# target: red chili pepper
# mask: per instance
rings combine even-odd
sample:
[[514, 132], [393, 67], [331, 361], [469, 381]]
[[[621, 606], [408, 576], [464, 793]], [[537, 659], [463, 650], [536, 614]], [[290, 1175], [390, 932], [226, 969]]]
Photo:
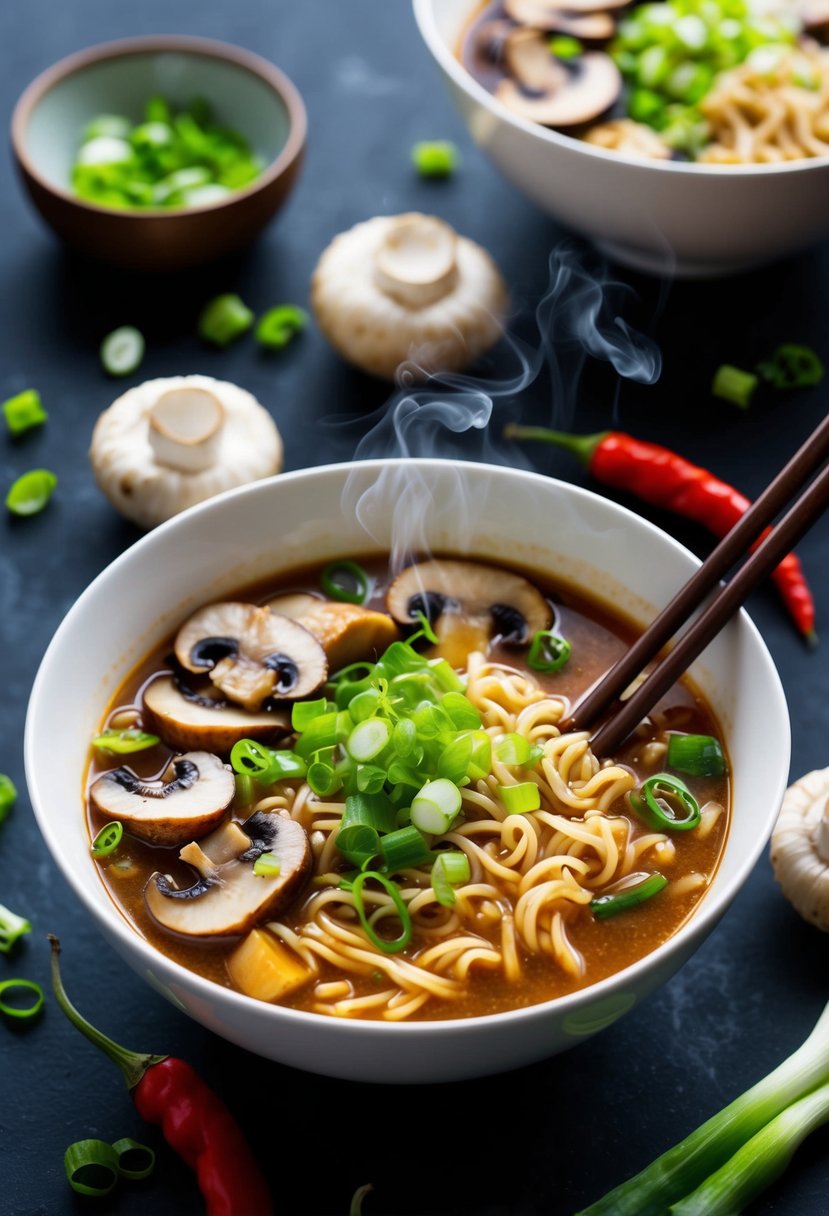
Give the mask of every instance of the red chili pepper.
[[[725, 536], [750, 506], [750, 500], [732, 486], [665, 447], [639, 440], [620, 432], [608, 431], [588, 436], [576, 436], [539, 427], [527, 427], [511, 424], [503, 432], [509, 438], [538, 440], [555, 444], [574, 453], [598, 481], [605, 485], [632, 493], [647, 503], [675, 513], [702, 525], [719, 538]], [[789, 553], [771, 575], [799, 631], [812, 644], [816, 643], [814, 602], [800, 562], [794, 553]]]
[[149, 1123], [160, 1125], [168, 1143], [196, 1173], [208, 1216], [272, 1216], [273, 1207], [267, 1182], [239, 1126], [226, 1106], [185, 1061], [173, 1057], [136, 1053], [123, 1048], [87, 1022], [71, 1003], [63, 987], [59, 965], [60, 943], [54, 935], [48, 935], [52, 948], [52, 982], [57, 1002], [74, 1026], [118, 1065], [140, 1115]]

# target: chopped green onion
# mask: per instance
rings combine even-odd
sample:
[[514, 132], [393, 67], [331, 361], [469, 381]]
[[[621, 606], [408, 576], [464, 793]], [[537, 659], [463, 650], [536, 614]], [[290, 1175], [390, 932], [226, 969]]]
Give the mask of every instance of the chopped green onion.
[[375, 828], [369, 825], [358, 823], [341, 828], [337, 835], [335, 843], [341, 854], [349, 861], [360, 869], [379, 855], [381, 847], [379, 834]]
[[507, 786], [498, 786], [499, 795], [508, 814], [522, 814], [541, 809], [540, 788], [533, 782], [525, 782]]
[[272, 852], [266, 852], [259, 855], [255, 860], [253, 864], [253, 872], [255, 876], [268, 878], [280, 876], [281, 868], [281, 863], [279, 858]]
[[464, 682], [445, 658], [435, 658], [428, 661], [428, 669], [443, 691], [453, 691], [462, 692], [464, 688]]
[[698, 826], [700, 819], [700, 807], [684, 782], [666, 773], [658, 773], [647, 779], [643, 784], [639, 795], [633, 794], [628, 795], [631, 807], [640, 818], [653, 828], [661, 831], [690, 830]]
[[413, 722], [407, 718], [402, 718], [395, 723], [392, 734], [392, 745], [397, 755], [403, 758], [407, 758], [413, 754], [417, 745], [417, 731]]
[[468, 776], [473, 750], [473, 740], [471, 734], [466, 733], [458, 736], [451, 741], [441, 753], [436, 766], [438, 776], [449, 780], [457, 786], [468, 783]]
[[571, 643], [558, 635], [552, 630], [543, 630], [535, 633], [531, 643], [527, 657], [527, 664], [534, 670], [545, 673], [552, 673], [560, 671], [565, 665], [570, 657], [572, 649]]
[[342, 777], [335, 767], [324, 761], [315, 761], [308, 765], [306, 780], [311, 789], [320, 797], [329, 797], [342, 788], [343, 781]]
[[723, 776], [726, 772], [726, 765], [722, 747], [718, 740], [712, 736], [685, 734], [670, 734], [666, 760], [669, 767], [692, 775], [705, 776]]
[[166, 98], [160, 95], [156, 95], [149, 98], [145, 105], [144, 112], [146, 122], [160, 122], [169, 124], [172, 120], [173, 116], [170, 105]]
[[57, 477], [51, 471], [44, 469], [35, 469], [24, 474], [13, 483], [8, 492], [5, 501], [7, 509], [13, 514], [20, 516], [28, 516], [36, 514], [43, 510], [48, 503], [57, 484]]
[[65, 1172], [70, 1185], [75, 1192], [86, 1196], [103, 1197], [111, 1193], [119, 1179], [119, 1159], [117, 1150], [111, 1145], [96, 1139], [86, 1139], [71, 1144], [66, 1150], [64, 1156]]
[[129, 754], [148, 749], [156, 745], [160, 742], [159, 736], [145, 732], [136, 728], [128, 728], [123, 730], [107, 729], [92, 739], [91, 745], [99, 750], [116, 754]]
[[[413, 931], [410, 913], [396, 884], [379, 872], [367, 870], [360, 873], [353, 880], [352, 891], [358, 916], [364, 930], [374, 945], [385, 953], [396, 953], [406, 948], [411, 940]], [[370, 879], [378, 882], [391, 897], [401, 924], [401, 932], [397, 938], [390, 940], [380, 937], [375, 930], [366, 913], [363, 901], [362, 890], [365, 883]]]
[[354, 778], [358, 792], [372, 794], [380, 793], [385, 787], [387, 775], [386, 770], [377, 766], [366, 764], [357, 764]]
[[581, 42], [575, 37], [564, 35], [558, 35], [550, 38], [548, 45], [551, 54], [557, 58], [565, 60], [571, 60], [576, 58], [583, 53], [584, 48]]
[[395, 809], [388, 798], [383, 794], [368, 795], [364, 794], [347, 795], [342, 822], [343, 827], [359, 824], [369, 825], [379, 833], [390, 833], [396, 828]]
[[447, 832], [461, 809], [462, 799], [460, 791], [454, 783], [444, 778], [439, 778], [425, 784], [412, 801], [411, 810], [411, 822], [422, 831], [434, 835], [441, 835]]
[[118, 1171], [121, 1177], [131, 1180], [142, 1180], [150, 1176], [154, 1170], [156, 1158], [155, 1152], [149, 1147], [138, 1142], [131, 1138], [126, 1137], [118, 1140], [112, 1146], [118, 1158]]
[[380, 846], [385, 868], [389, 873], [420, 865], [429, 859], [430, 851], [424, 836], [414, 825], [408, 825], [383, 836], [380, 841]]
[[258, 789], [255, 781], [253, 777], [245, 773], [235, 773], [235, 797], [238, 805], [243, 807], [251, 804], [258, 796]]
[[252, 327], [255, 318], [253, 313], [236, 293], [226, 293], [211, 300], [203, 309], [198, 320], [198, 333], [203, 340], [220, 347], [226, 347]]
[[375, 717], [364, 720], [357, 724], [347, 739], [346, 746], [349, 755], [358, 762], [367, 762], [376, 758], [383, 752], [390, 742], [392, 734], [392, 727], [387, 719]]
[[268, 784], [288, 778], [302, 779], [306, 774], [306, 764], [302, 757], [289, 750], [273, 750], [253, 739], [241, 739], [231, 748], [230, 759], [231, 765], [235, 773], [254, 778], [264, 784]]
[[108, 137], [120, 139], [125, 139], [129, 136], [132, 126], [131, 120], [123, 116], [103, 114], [92, 120], [84, 129], [82, 138], [83, 142], [88, 142], [101, 137]]
[[[34, 981], [20, 978], [12, 978], [0, 982], [0, 1013], [16, 1019], [26, 1019], [36, 1016], [44, 1006], [44, 995], [42, 987]], [[16, 1002], [24, 998], [21, 994], [34, 993], [34, 1000], [29, 1006], [22, 1006]], [[12, 999], [10, 1003], [6, 998], [7, 992]]]
[[445, 693], [440, 700], [440, 709], [448, 715], [454, 728], [460, 730], [474, 730], [482, 726], [481, 714], [463, 693], [451, 691]]
[[444, 178], [450, 176], [458, 166], [460, 162], [459, 151], [453, 142], [445, 140], [437, 141], [418, 141], [412, 148], [412, 163], [420, 176], [428, 178]]
[[302, 308], [289, 304], [273, 307], [262, 316], [257, 323], [254, 336], [260, 344], [270, 349], [280, 349], [288, 345], [292, 338], [306, 326], [309, 316]]
[[339, 741], [340, 714], [336, 712], [328, 712], [312, 719], [298, 738], [294, 749], [297, 755], [305, 759], [317, 752], [335, 747]]
[[523, 736], [514, 732], [508, 734], [495, 745], [495, 757], [502, 763], [509, 766], [524, 766], [530, 759], [531, 750], [529, 741]]
[[8, 954], [19, 939], [31, 931], [31, 924], [28, 919], [23, 918], [4, 906], [0, 904], [0, 952]]
[[642, 903], [658, 893], [667, 885], [667, 879], [659, 873], [631, 875], [617, 884], [617, 888], [593, 899], [590, 905], [593, 915], [598, 919], [607, 919]]
[[41, 425], [47, 421], [48, 415], [44, 409], [38, 391], [34, 389], [27, 389], [5, 401], [1, 407], [3, 411], [8, 431], [14, 436], [19, 436], [31, 429]]
[[727, 400], [741, 408], [747, 408], [759, 382], [758, 376], [752, 373], [744, 371], [732, 365], [724, 364], [718, 368], [713, 379], [711, 391], [714, 396]]
[[468, 775], [471, 780], [482, 780], [488, 775], [491, 769], [492, 757], [492, 747], [489, 735], [484, 730], [471, 732], [472, 744], [472, 751], [468, 771]]
[[119, 821], [112, 821], [103, 827], [97, 834], [91, 845], [91, 853], [93, 857], [98, 858], [108, 856], [114, 852], [120, 844], [123, 836], [123, 824]]
[[0, 773], [0, 824], [5, 820], [15, 804], [17, 797], [17, 791], [15, 786], [10, 777], [5, 774]]
[[304, 732], [313, 720], [332, 710], [331, 704], [324, 697], [311, 701], [297, 702], [293, 704], [291, 714], [291, 725], [296, 732]]
[[430, 880], [436, 898], [441, 905], [449, 907], [454, 905], [456, 901], [454, 887], [469, 881], [471, 871], [468, 858], [464, 852], [447, 852], [439, 852], [435, 859], [431, 872]]
[[102, 341], [99, 353], [102, 366], [109, 376], [118, 377], [129, 375], [139, 367], [143, 359], [145, 351], [145, 339], [139, 330], [131, 326], [122, 326], [109, 333]]
[[329, 563], [320, 575], [320, 583], [329, 599], [363, 605], [370, 594], [370, 578], [358, 563], [348, 560]]
[[824, 372], [823, 365], [816, 352], [806, 346], [794, 344], [783, 344], [775, 350], [770, 361], [762, 362], [757, 366], [757, 370], [762, 377], [776, 388], [785, 389], [814, 386], [822, 380]]

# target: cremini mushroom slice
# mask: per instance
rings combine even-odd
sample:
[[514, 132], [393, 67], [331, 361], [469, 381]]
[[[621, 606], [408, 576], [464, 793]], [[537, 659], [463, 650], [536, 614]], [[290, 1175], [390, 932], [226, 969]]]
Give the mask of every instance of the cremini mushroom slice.
[[494, 636], [509, 645], [527, 645], [537, 631], [549, 628], [552, 620], [552, 610], [543, 595], [527, 579], [498, 567], [459, 559], [433, 559], [406, 568], [392, 583], [387, 594], [387, 608], [396, 621], [409, 625], [416, 624], [420, 612], [426, 617], [439, 639], [438, 652], [455, 667], [465, 665], [468, 654], [474, 650], [486, 650]]
[[771, 840], [770, 857], [775, 876], [784, 894], [802, 917], [822, 930], [829, 932], [829, 768], [810, 772], [788, 787]]
[[328, 667], [325, 653], [314, 635], [295, 621], [272, 612], [268, 607], [230, 601], [211, 604], [201, 609], [180, 629], [175, 641], [176, 658], [183, 668], [194, 673], [207, 673], [215, 685], [230, 699], [250, 711], [257, 711], [267, 699], [296, 701], [315, 692], [327, 679]]
[[91, 802], [98, 811], [110, 819], [120, 821], [131, 834], [154, 845], [171, 846], [198, 839], [214, 829], [224, 816], [235, 796], [234, 773], [215, 755], [197, 750], [177, 757], [172, 762], [172, 776], [165, 780], [143, 780], [126, 766], [109, 770], [97, 778], [90, 788]]
[[312, 279], [311, 302], [322, 332], [343, 357], [372, 374], [393, 379], [400, 365], [408, 362], [412, 376], [463, 368], [496, 342], [500, 335], [508, 296], [504, 280], [487, 252], [436, 217], [416, 213], [375, 217], [337, 236], [320, 257]]
[[247, 391], [234, 384], [199, 374], [147, 381], [125, 392], [100, 416], [94, 429], [89, 455], [98, 486], [121, 513], [143, 527], [154, 526], [190, 506], [230, 488], [280, 472], [284, 460], [280, 433], [266, 409]]
[[[196, 869], [198, 877], [191, 887], [178, 888], [169, 876], [154, 873], [147, 882], [144, 893], [146, 906], [157, 922], [171, 931], [191, 937], [212, 937], [244, 933], [259, 921], [276, 914], [288, 906], [301, 891], [310, 873], [312, 857], [308, 836], [300, 824], [276, 812], [258, 811], [242, 825], [229, 821], [199, 843], [191, 843], [181, 850], [180, 857]], [[275, 873], [255, 873], [254, 865], [265, 853]]]
[[544, 33], [528, 29], [515, 30], [512, 42], [508, 39], [504, 49], [516, 79], [506, 78], [500, 82], [495, 93], [496, 98], [514, 113], [525, 119], [553, 127], [568, 127], [586, 123], [600, 116], [616, 102], [622, 90], [621, 74], [612, 59], [601, 51], [589, 51], [571, 60], [557, 59], [549, 53]]
[[208, 684], [212, 696], [190, 689], [174, 676], [157, 676], [143, 691], [143, 714], [145, 727], [161, 737], [168, 746], [176, 750], [202, 749], [226, 755], [236, 742], [246, 737], [270, 744], [291, 733], [290, 714], [284, 710], [273, 708], [251, 713], [217, 696], [214, 686]]
[[295, 619], [318, 639], [326, 654], [330, 670], [335, 671], [360, 660], [374, 660], [400, 636], [396, 624], [387, 614], [349, 603], [323, 600], [310, 596], [288, 595], [271, 600], [268, 605], [272, 610]]

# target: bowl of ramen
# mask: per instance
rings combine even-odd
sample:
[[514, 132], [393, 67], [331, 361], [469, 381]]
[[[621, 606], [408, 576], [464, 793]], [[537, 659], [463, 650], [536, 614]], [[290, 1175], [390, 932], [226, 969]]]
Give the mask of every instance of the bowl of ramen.
[[820, 44], [827, 25], [813, 4], [753, 7], [751, 0], [667, 0], [631, 5], [584, 0], [563, 7], [550, 0], [413, 0], [420, 31], [474, 140], [504, 175], [544, 211], [589, 238], [619, 262], [647, 271], [699, 278], [732, 273], [788, 255], [821, 239], [829, 228], [824, 200], [829, 184], [829, 52]]
[[784, 696], [769, 654], [746, 614], [736, 617], [614, 756], [594, 756], [587, 733], [568, 729], [567, 712], [693, 570], [697, 559], [651, 524], [590, 492], [528, 472], [452, 461], [408, 460], [322, 467], [256, 483], [189, 510], [140, 540], [93, 581], [61, 624], [36, 676], [26, 723], [26, 770], [35, 815], [54, 859], [106, 938], [150, 985], [215, 1033], [266, 1057], [318, 1073], [363, 1081], [434, 1082], [503, 1071], [561, 1051], [614, 1022], [670, 978], [716, 924], [765, 848], [789, 772], [789, 730]]

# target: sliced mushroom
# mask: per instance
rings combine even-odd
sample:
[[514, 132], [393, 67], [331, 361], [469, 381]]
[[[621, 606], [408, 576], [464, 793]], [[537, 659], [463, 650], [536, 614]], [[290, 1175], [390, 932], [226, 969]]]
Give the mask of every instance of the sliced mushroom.
[[235, 602], [219, 602], [200, 609], [180, 630], [174, 643], [177, 660], [188, 671], [208, 674], [215, 685], [230, 699], [256, 712], [268, 698], [295, 701], [314, 693], [327, 678], [328, 667], [324, 651], [315, 637], [295, 621], [271, 612], [267, 607]]
[[545, 31], [555, 30], [560, 27], [550, 23], [564, 10], [578, 14], [620, 9], [628, 5], [630, 0], [559, 0], [504, 0], [504, 10], [510, 18], [522, 25]]
[[424, 615], [439, 638], [439, 653], [455, 666], [464, 666], [469, 652], [486, 649], [495, 636], [508, 645], [528, 644], [536, 632], [548, 628], [552, 620], [551, 608], [541, 593], [526, 578], [497, 567], [459, 559], [433, 559], [407, 568], [392, 583], [387, 594], [387, 608], [397, 622], [409, 625], [417, 622], [419, 612]]
[[590, 51], [572, 60], [557, 59], [549, 53], [543, 33], [531, 30], [520, 30], [521, 40], [513, 43], [511, 55], [512, 70], [517, 79], [503, 79], [494, 93], [499, 101], [519, 117], [553, 127], [566, 127], [580, 125], [599, 117], [615, 103], [622, 90], [621, 74], [612, 59], [602, 52]]
[[[154, 873], [147, 882], [144, 893], [146, 906], [157, 922], [171, 931], [191, 937], [225, 936], [243, 933], [264, 918], [277, 914], [294, 900], [304, 886], [312, 865], [312, 856], [307, 833], [298, 823], [275, 812], [259, 811], [241, 825], [231, 821], [215, 831], [198, 845], [194, 843], [181, 850], [180, 857], [196, 868], [198, 877], [191, 887], [179, 888], [169, 876]], [[261, 876], [254, 873], [254, 863], [265, 852], [279, 859], [279, 874]]]
[[143, 717], [145, 727], [160, 736], [169, 747], [182, 751], [198, 748], [226, 755], [238, 740], [248, 738], [270, 743], [291, 733], [290, 715], [287, 711], [275, 709], [251, 713], [222, 699], [212, 699], [187, 688], [173, 676], [160, 676], [146, 687], [143, 694]]
[[393, 642], [399, 638], [399, 631], [395, 623], [387, 614], [371, 610], [351, 603], [321, 600], [311, 596], [292, 595], [270, 600], [269, 607], [274, 611], [292, 617], [312, 633], [321, 644], [327, 657], [330, 670], [335, 671], [349, 664], [366, 659], [374, 660]]
[[154, 845], [177, 846], [188, 840], [199, 839], [217, 826], [232, 802], [235, 794], [234, 774], [217, 756], [199, 750], [176, 757], [172, 763], [174, 775], [171, 779], [144, 781], [126, 766], [115, 768], [101, 775], [90, 787], [90, 798], [96, 809], [110, 819], [119, 820], [131, 834]]

